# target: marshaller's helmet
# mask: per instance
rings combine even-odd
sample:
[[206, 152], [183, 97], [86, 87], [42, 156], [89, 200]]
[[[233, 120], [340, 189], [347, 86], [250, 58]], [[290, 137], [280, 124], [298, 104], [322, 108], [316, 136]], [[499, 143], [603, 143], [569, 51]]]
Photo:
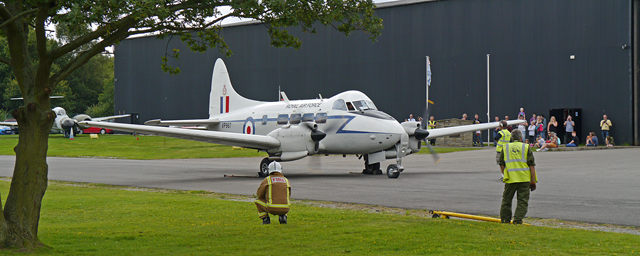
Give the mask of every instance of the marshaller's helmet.
[[280, 164], [278, 162], [274, 161], [275, 162], [270, 163], [268, 167], [269, 174], [274, 173], [272, 172], [277, 172], [282, 173], [282, 168]]

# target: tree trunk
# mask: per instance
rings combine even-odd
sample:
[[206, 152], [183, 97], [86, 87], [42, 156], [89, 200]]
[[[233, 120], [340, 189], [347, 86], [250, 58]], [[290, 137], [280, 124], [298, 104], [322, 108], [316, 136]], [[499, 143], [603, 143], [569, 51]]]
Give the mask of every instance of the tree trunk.
[[42, 199], [47, 188], [48, 177], [48, 166], [46, 161], [49, 133], [55, 116], [50, 107], [50, 102], [47, 95], [46, 99], [42, 97], [34, 103], [29, 103], [13, 112], [13, 116], [18, 120], [20, 132], [18, 145], [14, 148], [16, 159], [13, 176], [6, 204], [3, 210], [3, 216], [0, 216], [0, 246], [18, 248], [32, 248], [44, 245], [38, 239], [38, 228]]

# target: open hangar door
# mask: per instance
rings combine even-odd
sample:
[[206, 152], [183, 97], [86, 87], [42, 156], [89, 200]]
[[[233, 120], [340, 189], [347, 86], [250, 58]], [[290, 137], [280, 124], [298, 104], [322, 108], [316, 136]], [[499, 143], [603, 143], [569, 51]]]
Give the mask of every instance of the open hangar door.
[[583, 135], [582, 126], [582, 108], [563, 108], [561, 109], [549, 109], [549, 116], [548, 121], [551, 116], [555, 116], [558, 123], [557, 131], [558, 136], [561, 140], [562, 144], [566, 144], [565, 137], [565, 127], [564, 123], [569, 115], [571, 115], [574, 122], [575, 123], [574, 130], [577, 134], [577, 137], [580, 138], [580, 143], [584, 143], [584, 139]]

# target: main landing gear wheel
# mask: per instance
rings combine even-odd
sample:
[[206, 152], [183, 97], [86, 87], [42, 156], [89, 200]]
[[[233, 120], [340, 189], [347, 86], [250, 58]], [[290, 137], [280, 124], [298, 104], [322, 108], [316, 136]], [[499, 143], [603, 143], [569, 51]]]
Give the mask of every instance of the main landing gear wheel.
[[259, 177], [266, 177], [269, 175], [268, 168], [269, 164], [273, 161], [271, 161], [267, 158], [265, 158], [261, 161], [260, 166], [260, 168], [258, 173]]
[[365, 174], [374, 175], [378, 175], [382, 174], [382, 171], [380, 169], [380, 163], [374, 163], [376, 164], [365, 165], [365, 168], [362, 173]]
[[387, 174], [388, 178], [398, 178], [398, 177], [400, 173], [396, 164], [392, 164], [387, 167]]

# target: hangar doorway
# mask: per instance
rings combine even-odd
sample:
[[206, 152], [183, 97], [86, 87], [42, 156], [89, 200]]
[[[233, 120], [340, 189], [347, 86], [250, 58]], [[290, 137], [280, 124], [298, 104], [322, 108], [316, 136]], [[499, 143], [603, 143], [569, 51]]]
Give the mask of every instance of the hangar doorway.
[[582, 127], [582, 108], [564, 108], [562, 109], [550, 109], [549, 114], [549, 119], [551, 116], [555, 116], [558, 123], [557, 132], [560, 139], [563, 145], [567, 143], [565, 140], [565, 128], [564, 123], [569, 115], [571, 115], [573, 120], [575, 124], [574, 130], [576, 132], [581, 144], [585, 144], [586, 133], [583, 134]]

